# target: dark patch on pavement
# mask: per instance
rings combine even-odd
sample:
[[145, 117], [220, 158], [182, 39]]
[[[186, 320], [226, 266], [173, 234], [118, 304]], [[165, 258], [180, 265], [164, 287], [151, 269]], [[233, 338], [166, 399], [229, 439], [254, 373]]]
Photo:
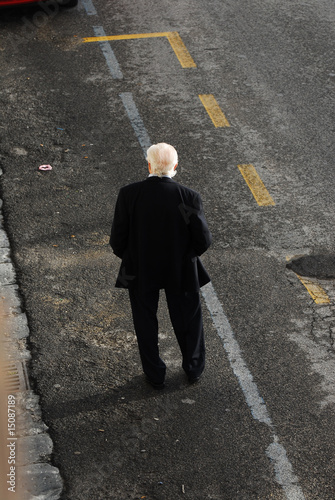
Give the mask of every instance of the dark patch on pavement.
[[335, 255], [312, 255], [308, 256], [302, 256], [298, 258], [293, 259], [287, 264], [287, 268], [302, 276], [314, 277], [321, 279], [331, 279], [335, 278]]

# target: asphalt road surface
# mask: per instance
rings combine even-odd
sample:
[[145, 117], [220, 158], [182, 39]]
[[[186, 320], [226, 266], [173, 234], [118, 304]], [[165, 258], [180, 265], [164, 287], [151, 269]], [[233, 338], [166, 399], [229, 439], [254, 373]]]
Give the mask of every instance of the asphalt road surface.
[[[335, 308], [334, 270], [335, 242], [334, 147], [335, 11], [333, 0], [160, 0], [82, 0], [76, 9], [59, 10], [52, 1], [32, 9], [0, 11], [0, 134], [1, 192], [5, 220], [23, 303], [29, 320], [32, 361], [29, 372], [54, 444], [53, 464], [58, 467], [64, 482], [63, 500], [95, 500], [246, 499], [334, 500]], [[126, 291], [114, 289], [119, 262], [107, 245], [118, 188], [146, 177], [145, 150], [150, 144], [163, 141], [173, 144], [180, 155], [177, 181], [201, 192], [214, 243], [203, 259], [213, 281], [202, 292], [207, 348], [207, 367], [201, 383], [190, 387], [182, 372], [180, 355], [169, 320], [163, 293], [159, 313], [162, 356], [168, 365], [166, 390], [158, 392], [144, 384]], [[295, 266], [286, 264], [293, 257], [303, 257]], [[38, 170], [47, 163], [53, 170]]]

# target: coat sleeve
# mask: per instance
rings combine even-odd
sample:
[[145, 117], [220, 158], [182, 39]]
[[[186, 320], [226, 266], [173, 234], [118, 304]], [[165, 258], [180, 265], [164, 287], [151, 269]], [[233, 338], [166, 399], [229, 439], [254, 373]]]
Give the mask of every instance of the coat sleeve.
[[124, 253], [128, 243], [129, 231], [129, 218], [128, 211], [126, 205], [124, 193], [121, 188], [118, 196], [116, 204], [115, 209], [111, 232], [110, 240], [110, 244], [114, 252], [118, 257], [122, 259]]
[[209, 230], [205, 217], [203, 209], [202, 201], [200, 195], [196, 193], [193, 200], [192, 207], [186, 207], [186, 211], [189, 210], [187, 223], [188, 223], [191, 236], [192, 247], [194, 250], [196, 255], [199, 256], [203, 254], [207, 250], [211, 244], [212, 240], [212, 236]]

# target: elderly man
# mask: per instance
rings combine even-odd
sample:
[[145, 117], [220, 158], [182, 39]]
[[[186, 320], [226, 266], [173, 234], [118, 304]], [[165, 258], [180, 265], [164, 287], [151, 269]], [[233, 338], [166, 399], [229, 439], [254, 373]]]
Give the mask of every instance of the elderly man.
[[211, 236], [204, 216], [200, 194], [175, 182], [172, 178], [176, 173], [178, 158], [177, 152], [171, 145], [160, 143], [150, 147], [147, 152], [149, 176], [146, 180], [134, 183], [121, 188], [117, 199], [110, 240], [114, 252], [122, 261], [115, 287], [128, 288], [134, 324], [143, 370], [149, 383], [156, 389], [164, 388], [166, 366], [159, 354], [157, 313], [160, 289], [164, 288], [171, 321], [182, 355], [182, 366], [191, 384], [198, 381], [205, 367], [205, 346], [199, 289], [211, 280], [198, 257], [211, 245]]

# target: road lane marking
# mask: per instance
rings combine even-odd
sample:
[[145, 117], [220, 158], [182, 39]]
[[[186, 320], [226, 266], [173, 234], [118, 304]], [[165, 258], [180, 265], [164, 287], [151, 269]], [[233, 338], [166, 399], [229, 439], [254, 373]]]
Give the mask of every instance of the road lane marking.
[[103, 53], [112, 76], [115, 79], [123, 79], [123, 75], [118, 62], [114, 53], [110, 45], [107, 41], [103, 41], [105, 34], [104, 30], [102, 26], [96, 26], [92, 28], [97, 36], [97, 39], [99, 42], [100, 47]]
[[[330, 304], [330, 300], [326, 292], [320, 284], [314, 279], [310, 279], [306, 277], [299, 275], [297, 272], [293, 271], [300, 281], [304, 286], [316, 304]], [[286, 260], [287, 262], [291, 261], [294, 257], [294, 255], [286, 256]]]
[[298, 483], [298, 479], [294, 473], [292, 465], [289, 460], [285, 448], [279, 443], [279, 439], [275, 432], [275, 428], [269, 414], [265, 403], [259, 392], [258, 388], [251, 373], [247, 367], [234, 333], [224, 312], [211, 282], [202, 288], [201, 291], [207, 307], [211, 315], [213, 323], [226, 351], [229, 362], [243, 392], [247, 403], [254, 419], [265, 424], [270, 428], [273, 441], [266, 450], [266, 454], [269, 458], [274, 468], [276, 480], [282, 487], [287, 500], [305, 500], [304, 495]]
[[309, 279], [305, 277], [303, 277], [295, 273], [301, 282], [305, 287], [312, 298], [316, 304], [329, 304], [330, 300], [327, 294], [323, 288], [316, 282]]
[[104, 35], [97, 37], [87, 37], [83, 38], [83, 43], [90, 43], [102, 41], [111, 41], [126, 40], [141, 39], [152, 38], [167, 37], [169, 33], [170, 32], [158, 32], [156, 33], [131, 34], [115, 35]]
[[87, 15], [97, 15], [97, 12], [93, 4], [92, 0], [81, 0], [84, 7], [86, 11]]
[[222, 111], [213, 95], [209, 94], [200, 94], [199, 97], [201, 101], [212, 121], [215, 127], [231, 127], [227, 119]]
[[155, 33], [130, 34], [109, 36], [104, 35], [93, 37], [86, 37], [82, 39], [83, 43], [101, 42], [105, 42], [121, 40], [127, 40], [166, 37], [175, 53], [180, 63], [183, 68], [195, 68], [196, 65], [182, 40], [178, 32], [159, 32]]
[[252, 375], [244, 362], [240, 348], [230, 325], [229, 321], [224, 312], [212, 284], [210, 283], [201, 289], [206, 305], [210, 313], [218, 335], [223, 342], [224, 348], [228, 356], [229, 361], [234, 373], [237, 378], [251, 412], [254, 419], [269, 426], [272, 430], [273, 426], [266, 405], [258, 390], [257, 386], [253, 379]]
[[254, 166], [250, 164], [245, 164], [241, 165], [237, 165], [242, 175], [250, 189], [253, 195], [259, 206], [271, 206], [275, 205], [275, 203], [258, 174]]
[[177, 31], [168, 33], [167, 37], [169, 41], [171, 46], [175, 53], [180, 63], [183, 68], [195, 68], [196, 64], [195, 63], [183, 42], [178, 32]]
[[126, 92], [120, 94], [122, 101], [127, 113], [136, 136], [140, 144], [146, 159], [147, 149], [152, 145], [147, 131], [138, 111], [131, 92]]
[[[213, 323], [226, 351], [230, 365], [236, 377], [241, 388], [248, 406], [254, 419], [266, 425], [270, 428], [272, 439], [272, 443], [266, 448], [266, 455], [270, 460], [274, 468], [276, 480], [281, 486], [287, 500], [306, 500], [298, 483], [298, 479], [295, 475], [285, 449], [280, 443], [265, 403], [259, 392], [258, 388], [242, 356], [241, 350], [229, 323], [228, 319], [224, 313], [221, 305], [211, 282], [202, 288], [201, 291], [207, 307], [211, 315]], [[140, 143], [145, 156], [148, 148], [151, 144], [150, 139], [135, 104], [131, 93], [125, 93], [120, 95], [136, 135]]]

